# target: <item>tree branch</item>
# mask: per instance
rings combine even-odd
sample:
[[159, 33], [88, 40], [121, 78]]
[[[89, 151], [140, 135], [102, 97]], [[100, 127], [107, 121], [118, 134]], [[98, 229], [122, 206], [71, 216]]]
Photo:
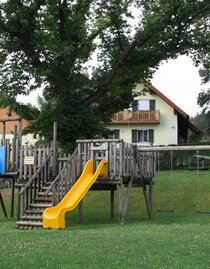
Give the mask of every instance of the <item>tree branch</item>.
[[[126, 48], [121, 56], [115, 63], [111, 69], [108, 73], [98, 89], [93, 93], [84, 99], [83, 102], [82, 107], [85, 107], [90, 105], [90, 104], [95, 102], [100, 98], [106, 94], [108, 90], [107, 87], [112, 81], [117, 74], [120, 69], [126, 64], [126, 61], [128, 57], [136, 47], [137, 49], [153, 39], [153, 35], [151, 35], [151, 32], [156, 33], [163, 31], [167, 26], [171, 24], [173, 26], [174, 26], [171, 18], [174, 13], [174, 10], [178, 9], [176, 4], [173, 9], [169, 12], [168, 16], [164, 18], [158, 23], [156, 22], [151, 25], [149, 25], [147, 30], [144, 29], [144, 33], [147, 33], [139, 39], [138, 38], [139, 35], [135, 38], [133, 42]], [[210, 4], [206, 2], [199, 10], [193, 11], [193, 17], [196, 16], [202, 16], [203, 13], [206, 7]], [[184, 13], [181, 20], [185, 22], [189, 20], [189, 13]], [[177, 25], [177, 22], [175, 22], [175, 25]], [[177, 47], [177, 50], [181, 50], [180, 48], [178, 49]], [[180, 5], [179, 8], [181, 9]]]

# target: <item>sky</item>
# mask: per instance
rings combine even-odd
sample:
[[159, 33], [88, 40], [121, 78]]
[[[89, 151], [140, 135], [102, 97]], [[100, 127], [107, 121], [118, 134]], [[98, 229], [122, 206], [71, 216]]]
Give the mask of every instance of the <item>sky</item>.
[[[197, 99], [199, 92], [203, 89], [207, 88], [207, 86], [201, 85], [201, 79], [198, 72], [199, 69], [194, 66], [192, 61], [189, 57], [185, 56], [180, 56], [175, 60], [170, 60], [161, 64], [159, 68], [154, 75], [151, 81], [153, 85], [170, 99], [190, 116], [194, 116], [201, 110], [197, 104]], [[29, 97], [19, 97], [18, 100], [24, 102], [29, 102], [35, 105], [37, 104], [37, 94], [41, 95], [42, 91], [38, 90], [40, 91], [31, 93]]]
[[197, 104], [197, 98], [200, 91], [207, 88], [207, 85], [201, 85], [201, 78], [199, 75], [199, 68], [195, 67], [192, 60], [186, 56], [180, 56], [175, 60], [169, 60], [168, 62], [164, 62], [156, 72], [153, 77], [152, 81], [151, 81], [153, 85], [170, 99], [190, 116], [194, 116], [201, 111], [200, 107]]

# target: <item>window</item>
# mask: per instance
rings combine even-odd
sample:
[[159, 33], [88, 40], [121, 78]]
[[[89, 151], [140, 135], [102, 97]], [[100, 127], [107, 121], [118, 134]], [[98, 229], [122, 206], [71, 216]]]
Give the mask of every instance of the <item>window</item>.
[[137, 99], [139, 100], [134, 100], [133, 105], [133, 111], [146, 110], [155, 110], [156, 108], [156, 102], [155, 100], [143, 99]]
[[120, 137], [120, 130], [118, 129], [113, 129], [115, 130], [110, 130], [110, 133], [109, 138], [112, 139], [119, 139]]
[[151, 145], [154, 141], [154, 130], [152, 129], [132, 129], [132, 143], [151, 143]]
[[138, 99], [138, 110], [150, 110], [150, 105], [149, 100], [144, 99], [140, 99], [139, 101]]
[[144, 142], [149, 142], [149, 130], [137, 130], [137, 142], [143, 143]]

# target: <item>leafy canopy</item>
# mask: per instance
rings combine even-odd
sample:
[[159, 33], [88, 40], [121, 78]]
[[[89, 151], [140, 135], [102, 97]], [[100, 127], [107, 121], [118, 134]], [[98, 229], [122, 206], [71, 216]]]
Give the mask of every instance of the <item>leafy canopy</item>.
[[[52, 135], [52, 121], [58, 121], [58, 139], [63, 144], [70, 144], [79, 138], [88, 138], [105, 133], [104, 125], [109, 122], [112, 114], [128, 106], [132, 99], [132, 88], [142, 79], [149, 79], [161, 61], [176, 57], [182, 54], [186, 54], [192, 57], [196, 64], [206, 64], [209, 50], [209, 26], [210, 4], [209, 0], [112, 0], [108, 1], [104, 0], [8, 0], [0, 4], [0, 88], [1, 105], [9, 106], [21, 115], [32, 121], [28, 130], [50, 139]], [[41, 86], [43, 87], [43, 97], [40, 101], [40, 108], [35, 108], [31, 104], [23, 105], [15, 100], [20, 93], [26, 95]]]

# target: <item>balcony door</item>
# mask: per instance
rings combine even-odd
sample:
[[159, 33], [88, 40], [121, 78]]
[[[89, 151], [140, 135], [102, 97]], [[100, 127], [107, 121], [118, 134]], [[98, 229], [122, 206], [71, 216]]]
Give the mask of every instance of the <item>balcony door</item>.
[[138, 102], [138, 110], [150, 110], [150, 100], [146, 99], [139, 99]]

